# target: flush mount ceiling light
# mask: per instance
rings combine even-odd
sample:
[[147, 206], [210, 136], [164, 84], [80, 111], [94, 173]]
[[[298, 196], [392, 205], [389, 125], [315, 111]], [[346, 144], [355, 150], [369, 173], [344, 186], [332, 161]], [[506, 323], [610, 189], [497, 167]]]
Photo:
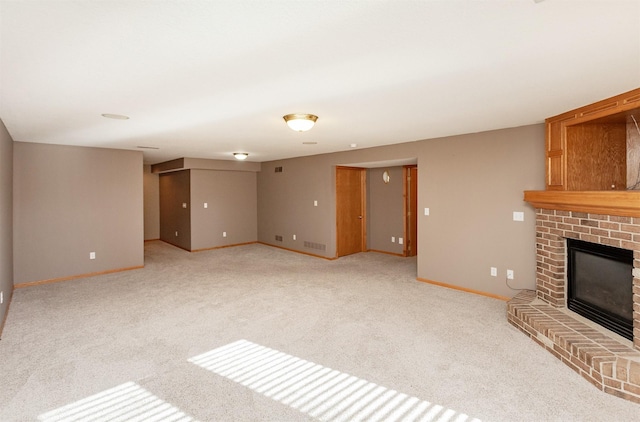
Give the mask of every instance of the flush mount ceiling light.
[[124, 120], [128, 120], [129, 118], [128, 116], [116, 114], [106, 113], [100, 115], [104, 116], [102, 117], [113, 119]]
[[283, 118], [289, 127], [293, 130], [302, 132], [310, 130], [314, 125], [318, 118], [316, 115], [308, 114], [290, 114], [283, 116]]
[[246, 153], [236, 152], [237, 153], [233, 153], [234, 157], [238, 160], [245, 160], [248, 156], [250, 154]]

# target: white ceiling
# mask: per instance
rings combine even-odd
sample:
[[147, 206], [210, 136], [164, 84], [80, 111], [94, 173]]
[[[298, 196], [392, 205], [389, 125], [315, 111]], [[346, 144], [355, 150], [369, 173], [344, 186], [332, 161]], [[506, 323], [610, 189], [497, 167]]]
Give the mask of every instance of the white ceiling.
[[[361, 148], [538, 123], [545, 118], [640, 86], [640, 0], [548, 0], [537, 3], [533, 0], [311, 1], [292, 0], [168, 1], [0, 1], [0, 116], [15, 141], [136, 149], [140, 146], [160, 147], [156, 150], [144, 150], [145, 162], [154, 163], [181, 157], [231, 159], [234, 151], [248, 151], [250, 161], [263, 161], [351, 149], [352, 142]], [[301, 134], [288, 129], [281, 116], [289, 113], [312, 113], [320, 116], [314, 129]], [[102, 112], [128, 115], [130, 120], [114, 120], [101, 117]]]

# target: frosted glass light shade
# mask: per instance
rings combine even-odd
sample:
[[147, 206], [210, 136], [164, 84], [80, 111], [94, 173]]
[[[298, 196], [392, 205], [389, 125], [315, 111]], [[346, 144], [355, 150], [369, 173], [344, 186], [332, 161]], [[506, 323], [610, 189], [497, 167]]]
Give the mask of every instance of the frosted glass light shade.
[[238, 160], [244, 160], [248, 157], [248, 153], [241, 153], [235, 152], [237, 153], [233, 153], [234, 157]]
[[317, 116], [310, 114], [291, 114], [283, 116], [283, 118], [289, 127], [293, 130], [302, 132], [310, 130], [314, 125], [318, 118]]

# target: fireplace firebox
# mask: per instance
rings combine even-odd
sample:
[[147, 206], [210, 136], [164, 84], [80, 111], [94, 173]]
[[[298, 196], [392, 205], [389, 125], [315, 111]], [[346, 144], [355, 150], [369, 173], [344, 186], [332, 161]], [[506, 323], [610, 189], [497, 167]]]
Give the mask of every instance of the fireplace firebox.
[[591, 243], [575, 239], [567, 239], [567, 276], [568, 286], [567, 307], [571, 310], [628, 339], [633, 341], [633, 251], [600, 244]]

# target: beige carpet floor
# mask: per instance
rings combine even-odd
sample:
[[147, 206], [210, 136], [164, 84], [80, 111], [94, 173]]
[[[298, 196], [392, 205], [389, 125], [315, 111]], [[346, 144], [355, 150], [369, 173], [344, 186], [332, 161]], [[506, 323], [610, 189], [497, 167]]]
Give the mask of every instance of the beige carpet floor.
[[422, 420], [445, 421], [628, 421], [640, 419], [640, 406], [599, 391], [506, 322], [505, 302], [415, 281], [416, 260], [375, 253], [363, 253], [329, 261], [257, 244], [191, 254], [157, 240], [145, 244], [145, 269], [19, 289], [15, 291], [0, 346], [0, 421], [33, 421], [136, 420], [181, 421]]

